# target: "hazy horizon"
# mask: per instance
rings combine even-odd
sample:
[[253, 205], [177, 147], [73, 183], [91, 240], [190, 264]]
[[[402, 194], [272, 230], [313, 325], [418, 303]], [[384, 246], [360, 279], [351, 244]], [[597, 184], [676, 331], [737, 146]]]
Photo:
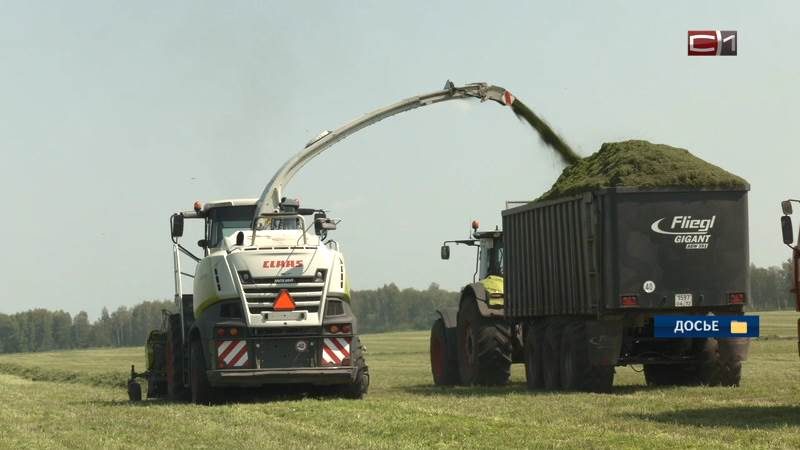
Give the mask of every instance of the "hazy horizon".
[[[194, 201], [258, 196], [277, 168], [323, 130], [335, 128], [360, 115], [403, 98], [440, 89], [448, 78], [459, 84], [484, 80], [507, 88], [539, 114], [583, 156], [593, 153], [605, 142], [639, 138], [680, 147], [750, 181], [750, 261], [760, 266], [780, 265], [791, 253], [781, 242], [779, 201], [800, 195], [792, 175], [800, 160], [792, 145], [800, 140], [797, 82], [800, 66], [793, 47], [800, 32], [800, 5], [786, 1], [757, 6], [749, 2], [594, 3], [502, 4], [409, 2], [347, 5], [263, 3], [159, 2], [114, 3], [80, 2], [8, 3], [0, 20], [0, 52], [4, 69], [0, 74], [0, 142], [6, 209], [1, 228], [7, 254], [0, 262], [0, 312], [14, 312], [39, 307], [98, 315], [101, 309], [172, 297], [172, 260], [167, 221], [172, 212], [190, 209]], [[472, 218], [488, 229], [498, 225], [505, 200], [534, 199], [547, 190], [564, 168], [559, 158], [505, 107], [462, 101], [438, 105], [402, 114], [370, 127], [341, 142], [304, 168], [284, 192], [344, 220], [331, 236], [342, 244], [354, 289], [371, 289], [390, 282], [423, 290], [433, 281], [452, 291], [472, 279], [472, 252], [454, 248], [450, 262], [438, 260], [442, 240], [465, 237]], [[710, 58], [686, 56], [686, 31], [695, 29], [738, 30], [739, 56]], [[184, 243], [195, 250], [194, 237]]]

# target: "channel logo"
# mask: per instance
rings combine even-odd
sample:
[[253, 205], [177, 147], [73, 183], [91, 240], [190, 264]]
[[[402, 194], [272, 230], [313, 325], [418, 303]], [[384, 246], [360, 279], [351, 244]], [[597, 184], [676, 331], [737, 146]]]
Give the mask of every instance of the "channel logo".
[[738, 44], [737, 31], [727, 30], [708, 30], [704, 31], [688, 31], [688, 56], [736, 56]]
[[656, 316], [654, 322], [655, 338], [750, 338], [759, 336], [760, 326], [759, 316]]

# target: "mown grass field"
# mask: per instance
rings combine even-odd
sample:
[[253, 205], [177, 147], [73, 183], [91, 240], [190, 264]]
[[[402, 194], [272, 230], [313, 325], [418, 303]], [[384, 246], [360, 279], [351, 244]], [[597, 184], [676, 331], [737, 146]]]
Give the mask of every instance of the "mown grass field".
[[373, 381], [368, 397], [361, 401], [327, 398], [311, 398], [298, 394], [262, 393], [253, 400], [244, 399], [213, 407], [155, 401], [130, 404], [122, 387], [131, 363], [143, 366], [142, 348], [108, 349], [0, 356], [0, 448], [481, 448], [704, 448], [800, 448], [800, 361], [795, 340], [774, 338], [795, 336], [796, 312], [762, 313], [762, 335], [771, 337], [753, 342], [740, 388], [651, 388], [644, 385], [643, 375], [628, 367], [618, 368], [613, 394], [555, 393], [525, 391], [522, 366], [514, 366], [511, 387], [440, 389], [432, 386], [428, 363], [428, 332], [407, 332], [364, 336]]

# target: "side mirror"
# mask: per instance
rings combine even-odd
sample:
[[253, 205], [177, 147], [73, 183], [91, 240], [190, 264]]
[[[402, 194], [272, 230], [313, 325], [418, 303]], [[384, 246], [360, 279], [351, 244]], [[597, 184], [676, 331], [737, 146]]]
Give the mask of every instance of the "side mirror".
[[320, 235], [329, 231], [337, 230], [337, 226], [335, 222], [327, 217], [324, 213], [318, 213], [314, 215], [314, 220], [315, 234]]
[[204, 249], [208, 247], [208, 240], [206, 239], [201, 239], [197, 241], [197, 245], [202, 248], [204, 248]]
[[441, 259], [446, 260], [450, 259], [450, 250], [449, 246], [445, 245], [442, 245], [440, 252]]
[[792, 208], [791, 201], [786, 200], [781, 202], [782, 211], [784, 215], [791, 215], [793, 211], [792, 212]]
[[787, 245], [791, 245], [794, 241], [793, 231], [793, 227], [791, 217], [787, 215], [781, 216], [781, 225], [783, 238], [783, 242]]
[[184, 218], [182, 214], [173, 214], [171, 217], [171, 236], [174, 238], [180, 237], [183, 235], [184, 225]]

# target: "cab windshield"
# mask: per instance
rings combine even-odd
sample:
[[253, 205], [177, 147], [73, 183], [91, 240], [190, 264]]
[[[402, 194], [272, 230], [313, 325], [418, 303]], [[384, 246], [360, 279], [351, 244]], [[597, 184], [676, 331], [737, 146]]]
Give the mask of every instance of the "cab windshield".
[[222, 242], [223, 238], [230, 236], [239, 231], [248, 231], [251, 227], [253, 218], [255, 211], [255, 205], [220, 207], [211, 209], [208, 214], [207, 230], [209, 245], [211, 247], [218, 247]]

